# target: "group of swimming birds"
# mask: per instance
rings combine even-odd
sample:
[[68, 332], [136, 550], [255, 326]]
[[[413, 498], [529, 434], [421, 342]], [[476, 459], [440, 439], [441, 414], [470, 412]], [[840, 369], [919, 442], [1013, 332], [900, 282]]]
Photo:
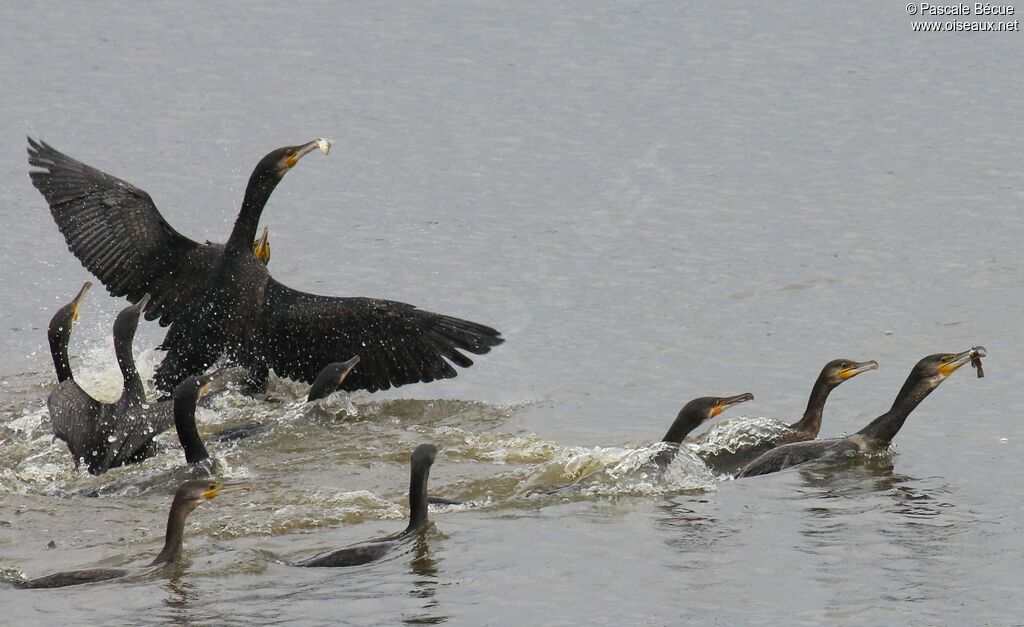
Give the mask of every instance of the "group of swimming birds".
[[[499, 332], [489, 326], [422, 310], [404, 303], [359, 297], [327, 297], [296, 291], [274, 280], [267, 270], [270, 254], [267, 229], [257, 238], [259, 218], [275, 186], [304, 156], [319, 149], [327, 155], [331, 143], [322, 139], [274, 150], [259, 161], [249, 180], [239, 214], [226, 244], [198, 243], [180, 234], [167, 223], [145, 191], [69, 157], [45, 143], [28, 138], [32, 182], [48, 202], [52, 216], [73, 254], [116, 296], [124, 296], [133, 304], [118, 313], [113, 326], [114, 351], [124, 381], [121, 396], [110, 404], [93, 399], [75, 381], [67, 354], [71, 331], [91, 283], [86, 282], [74, 298], [54, 314], [47, 332], [58, 383], [47, 399], [53, 435], [67, 443], [77, 467], [83, 461], [92, 475], [145, 460], [156, 453], [154, 438], [174, 425], [188, 465], [200, 477], [181, 483], [171, 505], [163, 549], [149, 566], [157, 567], [180, 558], [185, 518], [203, 501], [250, 486], [216, 480], [195, 421], [196, 406], [221, 366], [233, 365], [245, 368], [247, 389], [263, 390], [271, 367], [279, 376], [312, 383], [307, 399], [311, 403], [340, 390], [375, 390], [457, 376], [452, 364], [468, 368], [473, 362], [465, 353], [484, 354], [504, 340]], [[969, 362], [982, 377], [983, 346], [964, 351], [930, 355], [916, 363], [888, 411], [857, 432], [842, 438], [818, 439], [824, 405], [831, 391], [846, 380], [878, 367], [876, 362], [839, 359], [827, 363], [814, 383], [803, 418], [792, 424], [739, 421], [717, 426], [690, 443], [685, 439], [697, 427], [732, 406], [754, 399], [751, 394], [693, 399], [682, 408], [662, 440], [666, 444], [651, 461], [664, 470], [684, 445], [690, 444], [714, 471], [738, 477], [764, 475], [810, 461], [887, 449], [913, 409], [947, 377]], [[427, 488], [427, 480], [438, 449], [423, 443], [412, 452], [408, 526], [398, 534], [331, 551], [290, 565], [308, 567], [350, 566], [375, 561], [428, 526], [428, 502]], [[155, 402], [148, 401], [131, 350], [140, 316], [170, 327], [160, 348], [167, 353], [155, 374], [155, 386], [167, 396]], [[125, 569], [86, 569], [16, 582], [22, 588], [51, 588], [112, 579], [132, 573]], [[702, 446], [721, 436], [728, 429], [728, 446]]]

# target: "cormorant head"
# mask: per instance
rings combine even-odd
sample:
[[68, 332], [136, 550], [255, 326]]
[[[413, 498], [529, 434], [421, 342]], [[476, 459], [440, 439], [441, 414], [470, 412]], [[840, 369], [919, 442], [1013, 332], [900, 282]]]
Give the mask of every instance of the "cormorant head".
[[411, 457], [411, 465], [413, 469], [428, 468], [434, 463], [438, 450], [436, 446], [432, 444], [421, 444], [416, 447]]
[[201, 503], [222, 494], [247, 490], [251, 488], [251, 484], [244, 482], [221, 482], [214, 480], [191, 480], [181, 484], [175, 494], [173, 507], [179, 508], [184, 507], [188, 512], [194, 509]]
[[878, 365], [876, 361], [872, 360], [864, 362], [858, 362], [848, 359], [837, 359], [827, 363], [822, 370], [822, 374], [830, 384], [837, 385], [850, 378], [867, 371], [877, 369]]
[[65, 334], [70, 332], [71, 324], [78, 319], [80, 306], [92, 284], [91, 282], [86, 281], [74, 299], [57, 311], [51, 319], [48, 331], [51, 337]]
[[211, 374], [188, 377], [180, 383], [176, 387], [173, 393], [174, 405], [178, 406], [183, 403], [194, 406], [209, 391], [210, 385], [214, 375]]
[[318, 148], [325, 155], [330, 151], [331, 143], [328, 139], [319, 138], [298, 146], [287, 146], [273, 150], [264, 157], [257, 166], [254, 172], [264, 172], [274, 177], [277, 182], [306, 155]]
[[701, 422], [705, 421], [720, 414], [727, 409], [735, 405], [752, 400], [754, 397], [750, 392], [730, 397], [702, 397], [692, 400], [683, 407], [680, 413], [684, 413], [699, 416]]
[[322, 369], [315, 380], [310, 389], [307, 398], [307, 402], [310, 402], [322, 399], [333, 394], [347, 377], [354, 367], [359, 363], [360, 359], [358, 355], [344, 362], [334, 362], [329, 364]]
[[254, 256], [255, 256], [266, 265], [269, 264], [271, 253], [269, 242], [269, 227], [264, 227], [261, 237], [254, 241], [252, 249]]
[[146, 293], [136, 304], [125, 308], [116, 317], [113, 328], [113, 334], [115, 338], [128, 339], [133, 338], [138, 324], [139, 317], [150, 300], [150, 296]]
[[920, 360], [913, 369], [911, 377], [931, 382], [936, 385], [964, 365], [971, 362], [976, 362], [980, 366], [980, 358], [986, 356], [985, 347], [977, 346], [960, 353], [941, 353], [928, 356]]
[[346, 361], [342, 362], [335, 362], [325, 367], [325, 369], [336, 383], [336, 385], [340, 385], [360, 361], [360, 357], [357, 355]]
[[679, 411], [676, 418], [663, 439], [664, 442], [680, 443], [691, 431], [707, 420], [718, 415], [730, 407], [753, 399], [753, 395], [748, 393], [728, 397], [702, 397], [691, 400]]

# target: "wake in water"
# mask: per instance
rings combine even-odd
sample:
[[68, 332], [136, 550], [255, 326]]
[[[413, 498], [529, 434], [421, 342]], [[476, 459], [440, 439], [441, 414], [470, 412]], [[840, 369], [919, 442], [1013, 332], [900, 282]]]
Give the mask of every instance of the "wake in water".
[[748, 418], [743, 416], [730, 418], [717, 422], [705, 433], [689, 444], [702, 456], [718, 454], [725, 452], [733, 453], [743, 448], [751, 446], [763, 441], [781, 436], [791, 431], [789, 424], [779, 419], [763, 417]]
[[[230, 372], [216, 379], [223, 387], [206, 398], [196, 411], [196, 421], [212, 458], [204, 467], [187, 467], [174, 430], [159, 436], [160, 452], [145, 462], [96, 477], [75, 470], [65, 445], [53, 441], [42, 395], [28, 402], [29, 408], [0, 427], [0, 492], [57, 496], [137, 496], [172, 492], [179, 483], [199, 473], [234, 479], [258, 478], [271, 493], [254, 503], [252, 515], [236, 521], [220, 521], [220, 532], [227, 535], [272, 535], [360, 521], [397, 519], [407, 514], [402, 492], [376, 491], [375, 486], [402, 486], [401, 473], [410, 449], [423, 440], [437, 442], [446, 465], [460, 479], [438, 485], [434, 493], [463, 503], [445, 505], [441, 511], [456, 511], [470, 507], [536, 507], [555, 500], [644, 495], [662, 495], [713, 490], [720, 479], [697, 455], [708, 448], [739, 446], [747, 431], [730, 429], [731, 420], [720, 423], [701, 444], [680, 446], [668, 463], [655, 461], [673, 445], [664, 443], [635, 447], [565, 445], [527, 433], [510, 433], [499, 430], [526, 405], [501, 406], [456, 400], [376, 400], [361, 394], [337, 393], [314, 403], [305, 403], [307, 385], [275, 378], [270, 381], [266, 394], [257, 399], [238, 391], [241, 375]], [[121, 376], [105, 342], [85, 346], [75, 366], [76, 381], [96, 398], [115, 398], [120, 392]], [[255, 437], [228, 442], [211, 441], [210, 436], [226, 427], [259, 424]], [[163, 355], [151, 349], [136, 358], [141, 376], [148, 381]], [[768, 419], [735, 420], [768, 431], [784, 423]], [[364, 486], [368, 489], [333, 489], [341, 473], [343, 484]], [[151, 399], [157, 392], [146, 385]]]

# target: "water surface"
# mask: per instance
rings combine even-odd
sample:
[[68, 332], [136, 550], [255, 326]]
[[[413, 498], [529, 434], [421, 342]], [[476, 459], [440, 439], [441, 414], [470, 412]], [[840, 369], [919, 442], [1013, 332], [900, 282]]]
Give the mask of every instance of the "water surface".
[[[274, 276], [301, 290], [391, 298], [494, 325], [508, 341], [454, 380], [336, 399], [322, 413], [297, 408], [306, 386], [274, 381], [274, 404], [225, 393], [199, 412], [204, 433], [257, 418], [273, 427], [257, 440], [210, 447], [226, 475], [260, 481], [260, 490], [207, 503], [191, 516], [184, 564], [155, 576], [51, 592], [0, 589], [5, 620], [29, 623], [460, 623], [1007, 623], [1021, 620], [1021, 488], [1016, 466], [1024, 451], [1021, 351], [1024, 128], [1020, 33], [912, 33], [902, 5], [609, 2], [521, 5], [312, 3], [237, 7], [166, 3], [143, 11], [46, 2], [0, 9], [0, 111], [0, 295], [0, 570], [35, 576], [60, 568], [141, 563], [159, 549], [171, 486], [99, 499], [67, 496], [77, 490], [138, 480], [181, 463], [171, 448], [144, 465], [93, 478], [75, 471], [62, 444], [50, 442], [44, 401], [53, 379], [44, 335], [48, 318], [89, 276], [68, 251], [27, 176], [24, 136], [28, 133], [148, 191], [171, 224], [193, 239], [225, 240], [253, 164], [271, 148], [326, 135], [337, 142], [329, 157], [309, 156], [279, 186], [262, 220], [271, 230]], [[877, 459], [723, 483], [684, 463], [664, 482], [623, 471], [569, 496], [533, 496], [535, 489], [618, 467], [662, 435], [682, 403], [698, 395], [754, 393], [740, 413], [795, 420], [822, 365], [832, 358], [877, 359], [881, 367], [837, 388], [826, 407], [823, 435], [851, 433], [885, 410], [917, 358], [986, 345], [986, 379], [961, 370], [923, 403], [897, 438], [896, 452]], [[441, 445], [431, 485], [474, 506], [441, 509], [423, 542], [378, 564], [347, 570], [301, 571], [276, 563], [261, 550], [293, 559], [402, 528], [409, 452], [423, 440]], [[113, 316], [125, 303], [92, 290], [72, 341], [73, 367], [97, 394], [116, 395], [119, 383], [108, 335]], [[162, 329], [146, 323], [135, 345], [144, 370], [151, 373]]]

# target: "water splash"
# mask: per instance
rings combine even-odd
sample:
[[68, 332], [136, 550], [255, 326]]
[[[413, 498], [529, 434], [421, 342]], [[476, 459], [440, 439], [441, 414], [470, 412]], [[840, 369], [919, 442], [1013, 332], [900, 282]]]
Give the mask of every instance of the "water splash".
[[731, 453], [786, 434], [791, 430], [788, 424], [778, 419], [763, 417], [755, 417], [751, 418], [740, 416], [718, 422], [704, 434], [693, 442], [686, 443], [703, 456], [727, 452]]

